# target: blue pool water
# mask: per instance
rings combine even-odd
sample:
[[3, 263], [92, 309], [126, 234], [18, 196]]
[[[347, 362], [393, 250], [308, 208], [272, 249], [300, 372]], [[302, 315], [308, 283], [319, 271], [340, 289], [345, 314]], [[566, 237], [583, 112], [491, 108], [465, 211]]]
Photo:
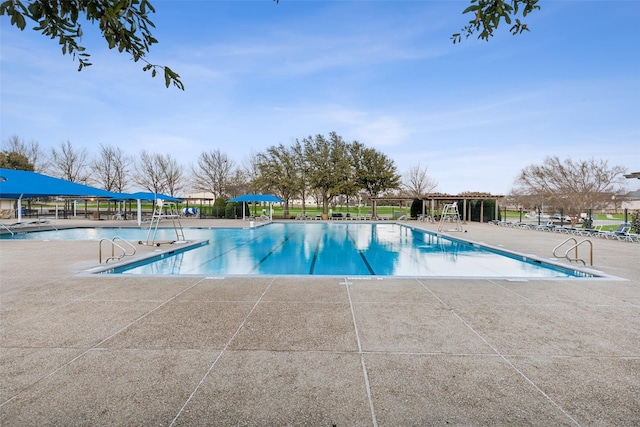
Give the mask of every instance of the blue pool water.
[[[188, 250], [176, 250], [173, 254], [160, 257], [153, 261], [112, 268], [111, 273], [127, 274], [268, 275], [305, 275], [451, 277], [542, 278], [581, 277], [587, 275], [576, 270], [532, 260], [516, 255], [502, 252], [395, 223], [274, 223], [255, 228], [217, 228], [211, 229], [185, 228], [185, 237], [190, 240], [208, 240], [209, 244]], [[127, 240], [146, 240], [147, 229], [77, 229], [31, 233], [14, 236], [20, 238], [80, 240], [110, 238], [117, 235]], [[176, 232], [172, 229], [158, 229], [157, 240], [175, 240]]]

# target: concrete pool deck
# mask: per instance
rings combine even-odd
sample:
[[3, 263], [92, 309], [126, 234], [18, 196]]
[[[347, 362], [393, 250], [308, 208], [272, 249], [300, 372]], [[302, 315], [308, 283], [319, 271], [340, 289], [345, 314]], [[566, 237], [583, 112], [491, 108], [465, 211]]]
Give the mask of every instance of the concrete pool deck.
[[[593, 239], [594, 269], [619, 278], [531, 280], [308, 277], [156, 277], [90, 276], [82, 272], [97, 265], [98, 242], [28, 241], [0, 241], [0, 425], [266, 425], [357, 426], [440, 425], [632, 426], [640, 424], [640, 243]], [[567, 235], [466, 223], [466, 232], [451, 235], [549, 259], [554, 249]], [[239, 221], [182, 220], [183, 227], [246, 225]], [[59, 220], [56, 225], [119, 226], [124, 222]], [[436, 225], [411, 221], [407, 224], [435, 231]]]

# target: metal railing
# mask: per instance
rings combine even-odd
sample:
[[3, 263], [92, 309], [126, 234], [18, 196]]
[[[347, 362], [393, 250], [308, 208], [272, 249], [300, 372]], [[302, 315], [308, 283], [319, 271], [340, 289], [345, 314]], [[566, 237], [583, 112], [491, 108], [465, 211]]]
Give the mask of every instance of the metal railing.
[[[572, 262], [582, 262], [586, 267], [586, 261], [578, 257], [578, 247], [585, 243], [588, 243], [590, 248], [589, 259], [589, 265], [593, 267], [593, 245], [591, 241], [587, 239], [584, 239], [578, 242], [575, 238], [571, 237], [566, 239], [558, 245], [553, 249], [553, 257], [559, 258], [556, 252], [559, 249], [569, 242], [572, 241], [574, 244], [568, 248], [565, 252], [563, 257]], [[573, 250], [576, 251], [573, 258], [569, 257], [569, 253]]]
[[[101, 239], [99, 243], [99, 263], [102, 263], [103, 253], [103, 242], [109, 242], [111, 247], [111, 256], [105, 259], [105, 263], [107, 263], [111, 260], [119, 260], [126, 256], [133, 256], [136, 252], [136, 248], [130, 243], [119, 236], [116, 236], [111, 239], [105, 238]], [[127, 253], [127, 250], [122, 246], [115, 242], [119, 240], [123, 242], [132, 249], [132, 253]], [[121, 252], [118, 256], [115, 255], [115, 248], [118, 248]]]
[[14, 234], [14, 232], [8, 227], [4, 224], [2, 223], [0, 223], [0, 227], [1, 226], [5, 229], [13, 236]]

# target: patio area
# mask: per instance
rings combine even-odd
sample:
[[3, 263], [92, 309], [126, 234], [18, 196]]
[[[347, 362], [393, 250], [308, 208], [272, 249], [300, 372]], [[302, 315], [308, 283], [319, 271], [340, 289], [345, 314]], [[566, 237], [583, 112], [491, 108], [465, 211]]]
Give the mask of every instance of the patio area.
[[[640, 420], [640, 244], [594, 238], [594, 269], [615, 277], [595, 279], [527, 280], [390, 278], [386, 277], [238, 277], [89, 275], [83, 272], [97, 265], [98, 242], [0, 241], [0, 425], [176, 425], [242, 425], [376, 426], [433, 425], [637, 426]], [[549, 259], [566, 235], [465, 223], [465, 232], [451, 235]], [[183, 220], [185, 227], [244, 225], [241, 221]], [[411, 221], [406, 224], [435, 231], [437, 225]], [[80, 221], [86, 226], [109, 226], [111, 222]]]

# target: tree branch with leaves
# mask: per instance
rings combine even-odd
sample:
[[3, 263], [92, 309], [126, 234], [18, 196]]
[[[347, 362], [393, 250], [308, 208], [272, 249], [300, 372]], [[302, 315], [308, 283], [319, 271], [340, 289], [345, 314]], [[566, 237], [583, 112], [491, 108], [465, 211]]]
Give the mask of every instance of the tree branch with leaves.
[[528, 26], [519, 19], [525, 17], [534, 10], [539, 10], [538, 0], [471, 0], [471, 4], [461, 13], [466, 14], [472, 14], [472, 18], [466, 26], [462, 29], [461, 33], [456, 33], [451, 36], [453, 43], [458, 43], [462, 40], [463, 34], [466, 39], [474, 34], [478, 34], [478, 38], [487, 41], [493, 36], [495, 30], [498, 28], [502, 21], [508, 25], [512, 25], [509, 31], [514, 35], [520, 34], [529, 30]]
[[21, 30], [25, 29], [29, 20], [37, 23], [33, 29], [54, 40], [58, 40], [64, 55], [68, 54], [79, 61], [78, 71], [93, 64], [89, 61], [90, 55], [80, 43], [83, 35], [83, 29], [80, 21], [82, 17], [93, 24], [97, 23], [101, 33], [109, 48], [128, 53], [135, 62], [144, 61], [143, 71], [151, 71], [152, 77], [156, 77], [158, 69], [163, 71], [166, 88], [172, 84], [183, 91], [184, 87], [179, 75], [167, 66], [153, 64], [145, 58], [152, 45], [158, 43], [151, 33], [151, 28], [156, 28], [149, 16], [156, 11], [148, 0], [5, 0], [0, 5], [0, 15], [10, 16], [10, 23]]

